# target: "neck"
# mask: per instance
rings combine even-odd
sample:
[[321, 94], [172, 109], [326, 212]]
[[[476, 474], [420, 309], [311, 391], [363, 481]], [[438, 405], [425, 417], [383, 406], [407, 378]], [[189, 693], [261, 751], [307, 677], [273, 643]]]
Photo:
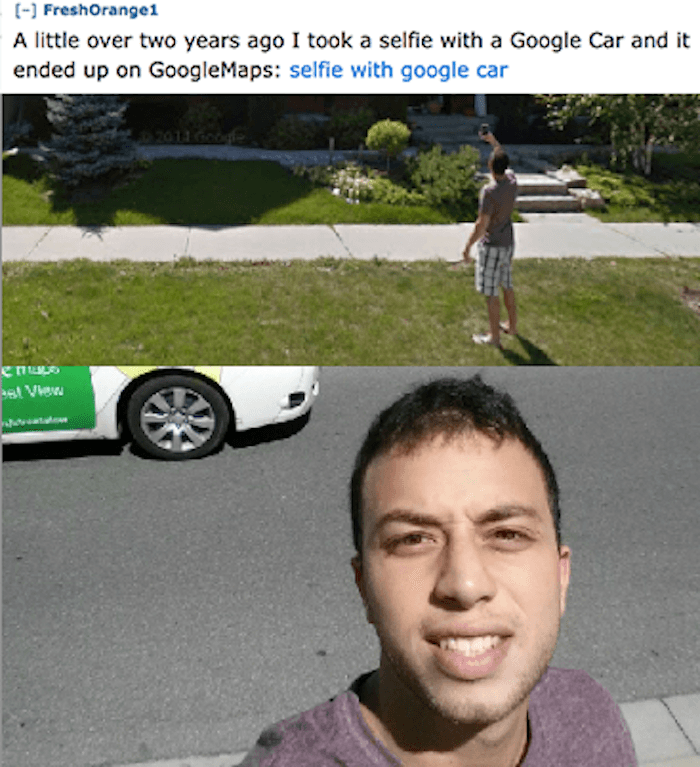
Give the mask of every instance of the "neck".
[[361, 711], [370, 730], [406, 767], [514, 767], [521, 764], [527, 750], [528, 740], [527, 699], [500, 720], [485, 724], [452, 721], [420, 700], [391, 673], [387, 674], [380, 669], [366, 681], [360, 693]]

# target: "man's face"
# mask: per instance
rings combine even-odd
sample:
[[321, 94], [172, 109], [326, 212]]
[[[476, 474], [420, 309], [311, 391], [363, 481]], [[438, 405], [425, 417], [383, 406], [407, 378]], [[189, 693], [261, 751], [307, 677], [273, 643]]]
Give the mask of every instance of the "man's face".
[[499, 445], [480, 433], [446, 441], [440, 436], [406, 455], [393, 452], [370, 463], [364, 486], [362, 558], [353, 560], [357, 583], [366, 606], [369, 621], [375, 625], [382, 649], [379, 685], [387, 684], [411, 705], [425, 706], [453, 722], [483, 725], [502, 720], [524, 702], [546, 668], [554, 652], [569, 579], [569, 548], [558, 549], [543, 473], [531, 454], [516, 440], [506, 439]]

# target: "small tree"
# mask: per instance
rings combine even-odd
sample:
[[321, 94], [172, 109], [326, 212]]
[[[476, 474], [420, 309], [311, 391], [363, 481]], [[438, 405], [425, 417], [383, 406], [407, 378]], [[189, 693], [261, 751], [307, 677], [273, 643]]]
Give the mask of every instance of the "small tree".
[[581, 115], [587, 116], [593, 124], [600, 124], [608, 134], [613, 153], [611, 162], [620, 164], [624, 168], [631, 164], [634, 169], [647, 175], [651, 174], [654, 146], [673, 145], [682, 150], [696, 149], [700, 138], [700, 95], [636, 94], [604, 95], [570, 94], [568, 95], [539, 97], [547, 106], [548, 118], [553, 126], [562, 129], [566, 123], [574, 117]]
[[58, 95], [52, 98], [46, 97], [47, 117], [54, 130], [51, 141], [41, 147], [46, 153], [51, 168], [57, 179], [67, 187], [74, 189], [83, 184], [100, 179], [115, 171], [121, 172], [131, 168], [136, 158], [135, 146], [129, 130], [123, 128], [124, 114], [128, 104], [115, 96], [77, 95]]
[[386, 152], [387, 156], [387, 167], [391, 158], [395, 157], [407, 147], [411, 132], [409, 128], [401, 122], [386, 119], [376, 123], [370, 127], [367, 133], [366, 142], [367, 147], [372, 150], [382, 150]]

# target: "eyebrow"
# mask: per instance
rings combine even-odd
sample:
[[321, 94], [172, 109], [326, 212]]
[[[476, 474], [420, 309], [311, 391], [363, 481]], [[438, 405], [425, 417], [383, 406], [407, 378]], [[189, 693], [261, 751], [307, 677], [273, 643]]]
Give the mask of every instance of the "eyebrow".
[[494, 507], [481, 516], [477, 521], [478, 524], [488, 524], [501, 521], [515, 517], [526, 517], [538, 522], [542, 520], [541, 515], [536, 508], [517, 504]]
[[[477, 518], [476, 523], [479, 527], [518, 517], [526, 517], [537, 522], [542, 522], [541, 514], [533, 507], [515, 504], [508, 504], [494, 507], [485, 512]], [[380, 518], [374, 530], [378, 531], [392, 522], [400, 522], [428, 527], [442, 527], [445, 521], [431, 515], [403, 509], [397, 509], [388, 512]]]

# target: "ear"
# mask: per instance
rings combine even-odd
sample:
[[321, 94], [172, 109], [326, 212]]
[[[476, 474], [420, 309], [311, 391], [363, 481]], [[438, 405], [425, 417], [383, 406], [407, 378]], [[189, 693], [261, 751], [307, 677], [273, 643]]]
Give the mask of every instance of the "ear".
[[354, 572], [355, 582], [361, 597], [365, 611], [367, 620], [372, 625], [374, 622], [371, 616], [370, 609], [367, 600], [365, 588], [364, 577], [361, 558], [359, 554], [357, 554], [351, 559], [351, 564]]
[[565, 611], [566, 601], [570, 577], [571, 559], [571, 552], [569, 546], [560, 546], [558, 569], [559, 571], [560, 597], [560, 615], [563, 616]]

